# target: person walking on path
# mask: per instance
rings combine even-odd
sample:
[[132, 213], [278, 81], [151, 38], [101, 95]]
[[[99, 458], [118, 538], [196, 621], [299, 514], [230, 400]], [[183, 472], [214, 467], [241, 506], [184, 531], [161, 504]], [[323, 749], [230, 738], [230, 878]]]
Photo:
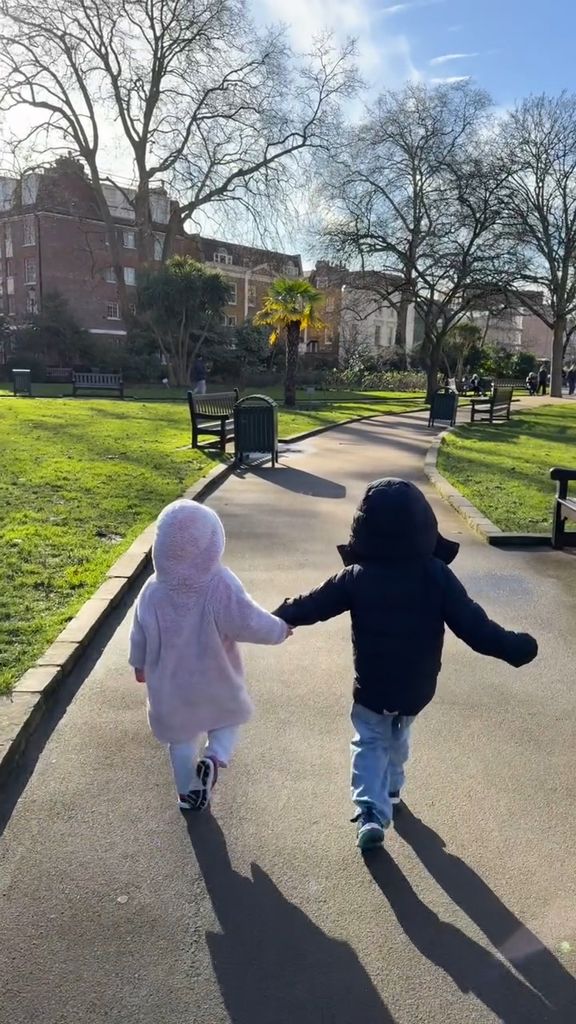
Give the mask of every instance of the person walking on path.
[[548, 370], [545, 364], [542, 364], [539, 369], [538, 376], [538, 385], [537, 394], [544, 396], [547, 394], [548, 376]]
[[193, 369], [193, 393], [196, 394], [203, 395], [206, 393], [207, 383], [207, 373], [204, 361], [199, 354], [195, 359]]
[[567, 380], [569, 395], [574, 395], [576, 388], [576, 365], [572, 364], [568, 370], [567, 375]]
[[355, 732], [352, 742], [352, 800], [356, 807], [357, 841], [361, 850], [380, 845], [393, 816], [393, 805], [399, 803], [409, 751], [410, 728], [414, 719], [434, 697], [441, 664], [445, 624], [476, 652], [501, 659], [518, 668], [535, 659], [539, 647], [532, 636], [508, 631], [489, 619], [484, 610], [474, 602], [448, 566], [460, 547], [439, 534], [436, 517], [424, 495], [413, 483], [391, 477], [370, 484], [355, 514], [349, 543], [339, 548], [346, 568], [307, 595], [287, 600], [274, 612], [292, 627], [310, 625], [350, 611], [352, 619], [352, 638], [355, 668], [352, 721]]
[[[239, 641], [263, 644], [281, 644], [291, 632], [288, 626], [253, 602], [236, 576], [221, 564], [225, 543], [223, 525], [214, 510], [184, 498], [167, 505], [158, 518], [153, 548], [154, 573], [141, 590], [135, 610], [131, 633], [129, 661], [139, 682], [146, 683], [148, 694], [148, 718], [152, 732], [159, 741], [168, 746], [181, 810], [203, 810], [207, 805], [220, 768], [227, 766], [238, 741], [239, 727], [251, 718], [252, 704], [245, 685], [243, 667], [238, 647]], [[201, 759], [197, 758], [202, 735], [209, 737]]]

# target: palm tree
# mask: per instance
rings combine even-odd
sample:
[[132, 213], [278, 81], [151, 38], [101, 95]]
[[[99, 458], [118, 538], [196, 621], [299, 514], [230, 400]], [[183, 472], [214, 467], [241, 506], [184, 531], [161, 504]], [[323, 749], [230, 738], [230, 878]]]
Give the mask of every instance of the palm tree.
[[296, 405], [296, 375], [301, 331], [306, 329], [317, 330], [325, 326], [317, 312], [317, 308], [322, 299], [321, 293], [305, 279], [278, 278], [273, 282], [265, 299], [262, 308], [254, 317], [254, 324], [273, 327], [269, 340], [271, 345], [276, 344], [283, 330], [286, 330], [286, 353], [285, 404], [288, 408]]

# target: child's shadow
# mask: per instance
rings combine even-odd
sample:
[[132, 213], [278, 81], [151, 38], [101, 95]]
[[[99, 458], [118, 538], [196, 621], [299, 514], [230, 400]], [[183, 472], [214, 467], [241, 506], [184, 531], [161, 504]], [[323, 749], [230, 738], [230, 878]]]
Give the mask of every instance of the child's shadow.
[[[517, 976], [503, 960], [448, 921], [443, 920], [420, 899], [398, 866], [383, 849], [365, 856], [365, 861], [369, 870], [407, 936], [422, 955], [445, 972], [463, 992], [472, 994], [486, 1006], [502, 1024], [575, 1024], [574, 981], [553, 956], [532, 936], [539, 949], [539, 956], [546, 954], [547, 984], [536, 984], [537, 973], [527, 969], [528, 960], [513, 961], [504, 948], [499, 950], [527, 980]], [[421, 848], [418, 844], [424, 835], [417, 827], [426, 828], [405, 809], [396, 824], [397, 831], [410, 842], [424, 863], [454, 901], [467, 910], [472, 909], [457, 897], [462, 894], [459, 886], [453, 887], [448, 859], [445, 871], [437, 873], [431, 865], [437, 866], [428, 844]], [[472, 871], [460, 862], [483, 889], [485, 906], [477, 916], [469, 914], [491, 939], [493, 929], [484, 928], [490, 907], [496, 901], [510, 924], [515, 921], [517, 935], [531, 935]], [[511, 927], [506, 936], [513, 934]]]
[[253, 863], [251, 878], [233, 870], [221, 828], [209, 814], [188, 823], [190, 839], [222, 932], [206, 934], [214, 969], [232, 1024], [254, 1024], [258, 1021], [291, 1024], [354, 1024], [361, 1020], [371, 1024], [394, 1024], [393, 1019], [352, 948], [344, 942], [329, 937], [298, 908], [286, 899], [263, 870]]
[[459, 906], [484, 934], [499, 953], [548, 1005], [547, 1016], [541, 1016], [539, 1020], [576, 1021], [576, 980], [529, 928], [525, 926], [497, 896], [476, 872], [460, 858], [446, 851], [445, 844], [441, 837], [404, 807], [395, 820], [395, 830], [412, 848], [424, 866], [455, 904]]

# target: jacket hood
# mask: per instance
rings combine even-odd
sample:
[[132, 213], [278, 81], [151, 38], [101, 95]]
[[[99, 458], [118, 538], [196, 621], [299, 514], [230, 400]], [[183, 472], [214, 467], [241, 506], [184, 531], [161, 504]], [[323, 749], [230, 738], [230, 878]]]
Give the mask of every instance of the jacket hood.
[[425, 557], [437, 557], [447, 564], [454, 560], [459, 549], [459, 545], [442, 537], [439, 532], [436, 516], [424, 495], [414, 484], [396, 477], [373, 481], [368, 487], [354, 517], [349, 543], [339, 549], [345, 564], [380, 559], [393, 559]]
[[191, 589], [205, 582], [219, 566], [225, 548], [225, 535], [221, 521], [213, 510], [192, 500], [180, 499], [168, 505], [162, 512], [157, 520], [153, 551], [153, 561], [157, 580], [168, 585]]

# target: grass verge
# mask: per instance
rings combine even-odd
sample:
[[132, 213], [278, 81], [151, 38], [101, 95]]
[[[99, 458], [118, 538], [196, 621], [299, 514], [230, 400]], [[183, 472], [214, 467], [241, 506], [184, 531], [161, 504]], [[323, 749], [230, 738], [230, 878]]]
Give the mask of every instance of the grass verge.
[[533, 411], [512, 412], [512, 419], [507, 423], [462, 426], [457, 432], [446, 436], [439, 452], [438, 469], [457, 489], [502, 530], [513, 532], [546, 532], [550, 530], [555, 485], [549, 478], [549, 470], [554, 466], [576, 468], [576, 403], [543, 407]]

